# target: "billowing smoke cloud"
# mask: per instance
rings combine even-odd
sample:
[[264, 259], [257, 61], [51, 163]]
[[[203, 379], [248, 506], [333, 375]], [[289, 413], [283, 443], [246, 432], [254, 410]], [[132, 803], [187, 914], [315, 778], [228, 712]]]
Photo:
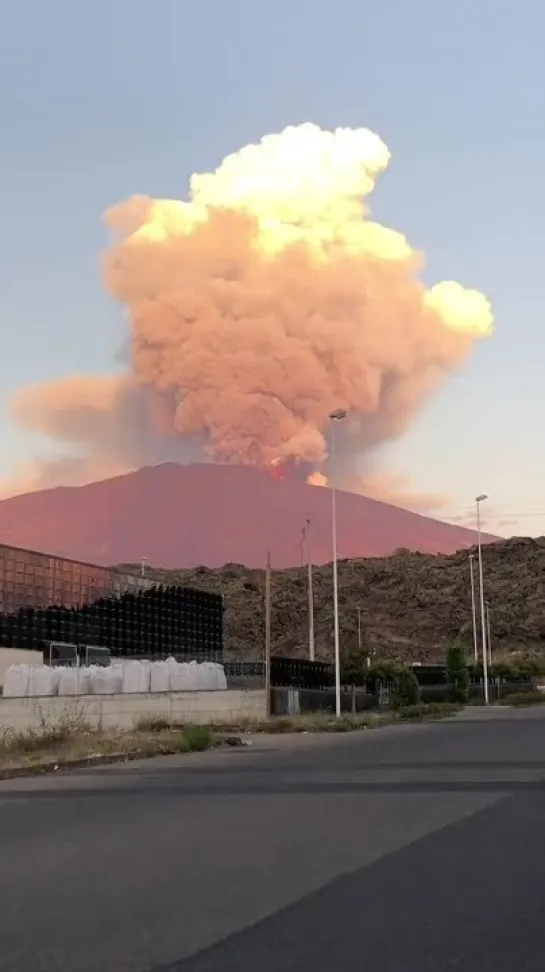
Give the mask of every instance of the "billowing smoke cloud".
[[355, 481], [361, 457], [406, 433], [423, 401], [466, 360], [476, 340], [492, 332], [492, 312], [484, 295], [447, 281], [426, 289], [418, 276], [422, 260], [401, 234], [371, 221], [364, 202], [390, 159], [386, 145], [371, 131], [340, 129], [329, 133], [307, 123], [270, 136], [226, 158], [215, 172], [191, 177], [189, 202], [133, 197], [104, 214], [113, 241], [103, 260], [103, 277], [109, 293], [126, 307], [130, 328], [129, 363], [125, 374], [102, 378], [76, 377], [19, 390], [12, 404], [13, 420], [64, 445], [60, 462], [43, 462], [34, 469], [34, 485], [82, 481], [168, 459], [183, 461], [205, 455], [209, 460], [263, 465], [297, 462], [327, 474], [328, 414], [337, 407], [348, 410], [350, 419], [338, 427], [338, 462], [342, 481]]

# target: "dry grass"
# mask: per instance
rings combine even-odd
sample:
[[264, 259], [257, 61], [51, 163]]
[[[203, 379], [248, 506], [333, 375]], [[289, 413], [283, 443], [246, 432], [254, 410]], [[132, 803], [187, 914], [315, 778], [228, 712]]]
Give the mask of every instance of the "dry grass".
[[545, 693], [538, 691], [530, 691], [526, 692], [515, 693], [508, 696], [503, 700], [504, 704], [516, 707], [524, 707], [536, 705], [541, 705], [545, 704]]
[[215, 736], [208, 727], [194, 726], [172, 727], [165, 725], [142, 728], [137, 727], [129, 731], [95, 731], [80, 718], [71, 713], [54, 722], [41, 721], [38, 727], [22, 731], [4, 730], [0, 735], [0, 771], [9, 771], [18, 768], [38, 768], [42, 766], [67, 764], [104, 759], [132, 759], [187, 752], [203, 751], [215, 745]]
[[19, 770], [36, 771], [87, 762], [144, 758], [180, 753], [201, 752], [211, 748], [219, 743], [223, 734], [244, 733], [267, 733], [276, 734], [328, 732], [335, 733], [375, 728], [401, 721], [418, 721], [448, 717], [462, 707], [446, 703], [432, 703], [381, 713], [346, 714], [339, 718], [327, 713], [274, 718], [260, 722], [247, 722], [231, 725], [201, 726], [197, 725], [171, 726], [166, 719], [142, 719], [131, 731], [95, 731], [87, 724], [76, 707], [66, 712], [61, 719], [51, 723], [43, 718], [37, 728], [22, 731], [4, 730], [0, 735], [0, 775]]
[[214, 732], [234, 732], [280, 734], [318, 732], [348, 732], [363, 729], [376, 728], [401, 721], [422, 721], [428, 719], [438, 719], [448, 717], [461, 710], [462, 706], [451, 703], [422, 703], [378, 713], [343, 714], [339, 719], [331, 713], [321, 712], [306, 715], [274, 717], [260, 722], [240, 722], [235, 726], [213, 725]]

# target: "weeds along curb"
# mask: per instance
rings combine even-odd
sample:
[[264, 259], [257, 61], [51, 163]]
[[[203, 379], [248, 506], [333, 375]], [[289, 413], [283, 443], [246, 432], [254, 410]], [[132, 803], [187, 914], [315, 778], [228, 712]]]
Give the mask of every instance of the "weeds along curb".
[[[42, 775], [88, 767], [150, 759], [172, 755], [188, 755], [192, 752], [199, 752], [199, 750], [184, 750], [177, 747], [165, 745], [156, 751], [152, 752], [137, 749], [130, 751], [91, 755], [72, 759], [63, 759], [62, 757], [42, 763], [0, 768], [0, 781], [32, 776]], [[216, 739], [208, 749], [215, 749], [222, 745], [222, 741]]]
[[[192, 752], [201, 752], [219, 748], [227, 748], [226, 737], [235, 735], [248, 729], [233, 728], [229, 731], [227, 727], [214, 727], [215, 734], [209, 746], [204, 749], [190, 749], [184, 750], [177, 746], [165, 744], [152, 753], [147, 748], [92, 755], [70, 759], [57, 758], [46, 762], [0, 768], [0, 782], [19, 778], [39, 776], [96, 766], [151, 759], [163, 756], [176, 755], [186, 755]], [[461, 710], [464, 706], [457, 706], [449, 711], [408, 715], [393, 714], [359, 725], [345, 725], [340, 732], [351, 733], [384, 728], [388, 726], [440, 721], [451, 717]], [[250, 730], [259, 735], [276, 734], [280, 733], [298, 735], [305, 733], [318, 735], [339, 733], [333, 722], [320, 726], [283, 729], [274, 728], [274, 721], [268, 728], [262, 723], [258, 729]]]
[[[31, 776], [44, 775], [65, 770], [70, 770], [98, 765], [130, 761], [145, 757], [140, 753], [116, 753], [85, 757], [69, 760], [54, 760], [43, 763], [38, 763], [31, 765], [0, 768], [0, 781]], [[168, 753], [161, 753], [155, 755], [168, 755]]]

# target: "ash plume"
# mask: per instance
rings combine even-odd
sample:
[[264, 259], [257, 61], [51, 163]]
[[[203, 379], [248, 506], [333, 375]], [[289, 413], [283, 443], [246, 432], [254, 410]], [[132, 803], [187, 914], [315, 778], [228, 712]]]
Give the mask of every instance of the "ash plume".
[[[183, 461], [205, 456], [210, 461], [252, 464], [265, 467], [295, 463], [327, 475], [329, 413], [336, 407], [348, 410], [350, 420], [338, 427], [338, 458], [341, 481], [355, 483], [360, 460], [407, 431], [426, 398], [466, 361], [476, 341], [492, 333], [492, 308], [483, 294], [447, 280], [427, 289], [419, 277], [423, 259], [400, 233], [370, 220], [366, 200], [389, 161], [389, 151], [379, 137], [366, 129], [325, 131], [310, 123], [268, 136], [226, 158], [215, 172], [191, 176], [188, 202], [134, 197], [104, 213], [112, 242], [101, 263], [106, 290], [125, 307], [129, 326], [128, 357], [125, 373], [104, 377], [76, 376], [18, 390], [12, 402], [13, 421], [60, 444], [61, 457], [39, 461], [18, 480], [28, 489], [63, 482], [81, 482], [168, 459]], [[375, 493], [384, 487], [375, 480]]]

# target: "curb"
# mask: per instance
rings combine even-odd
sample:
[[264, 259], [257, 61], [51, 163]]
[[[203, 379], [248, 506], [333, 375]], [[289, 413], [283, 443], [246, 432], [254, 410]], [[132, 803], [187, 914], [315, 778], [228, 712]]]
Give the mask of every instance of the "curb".
[[[0, 782], [18, 778], [43, 775], [82, 768], [125, 762], [144, 760], [173, 755], [190, 755], [190, 751], [184, 752], [174, 748], [164, 750], [152, 753], [146, 753], [139, 751], [123, 753], [114, 753], [84, 757], [70, 760], [53, 760], [46, 763], [23, 766], [0, 768]], [[218, 748], [218, 744], [216, 744], [201, 752], [211, 751]]]
[[42, 775], [69, 770], [94, 766], [133, 761], [140, 759], [152, 758], [158, 756], [175, 754], [178, 750], [167, 752], [155, 753], [150, 756], [137, 752], [131, 753], [114, 753], [106, 755], [89, 756], [71, 760], [58, 760], [45, 763], [25, 766], [17, 766], [0, 769], [0, 781], [24, 777]]
[[[96, 766], [150, 759], [172, 755], [186, 755], [178, 749], [167, 749], [149, 754], [139, 751], [93, 755], [70, 760], [52, 760], [46, 763], [23, 766], [0, 768], [0, 782], [20, 778], [31, 777]], [[333, 730], [309, 730], [289, 732], [275, 732], [269, 733], [263, 730], [258, 734], [273, 736], [310, 734], [317, 735], [348, 735], [371, 728], [379, 729], [394, 725], [420, 724], [449, 719], [459, 714], [459, 711], [442, 715], [427, 715], [406, 719], [395, 719], [372, 726], [364, 725], [337, 732]], [[230, 746], [234, 743], [227, 742], [227, 738], [233, 739], [238, 733], [225, 733], [220, 731], [216, 737], [216, 741], [207, 751]], [[242, 746], [248, 745], [242, 742]]]

